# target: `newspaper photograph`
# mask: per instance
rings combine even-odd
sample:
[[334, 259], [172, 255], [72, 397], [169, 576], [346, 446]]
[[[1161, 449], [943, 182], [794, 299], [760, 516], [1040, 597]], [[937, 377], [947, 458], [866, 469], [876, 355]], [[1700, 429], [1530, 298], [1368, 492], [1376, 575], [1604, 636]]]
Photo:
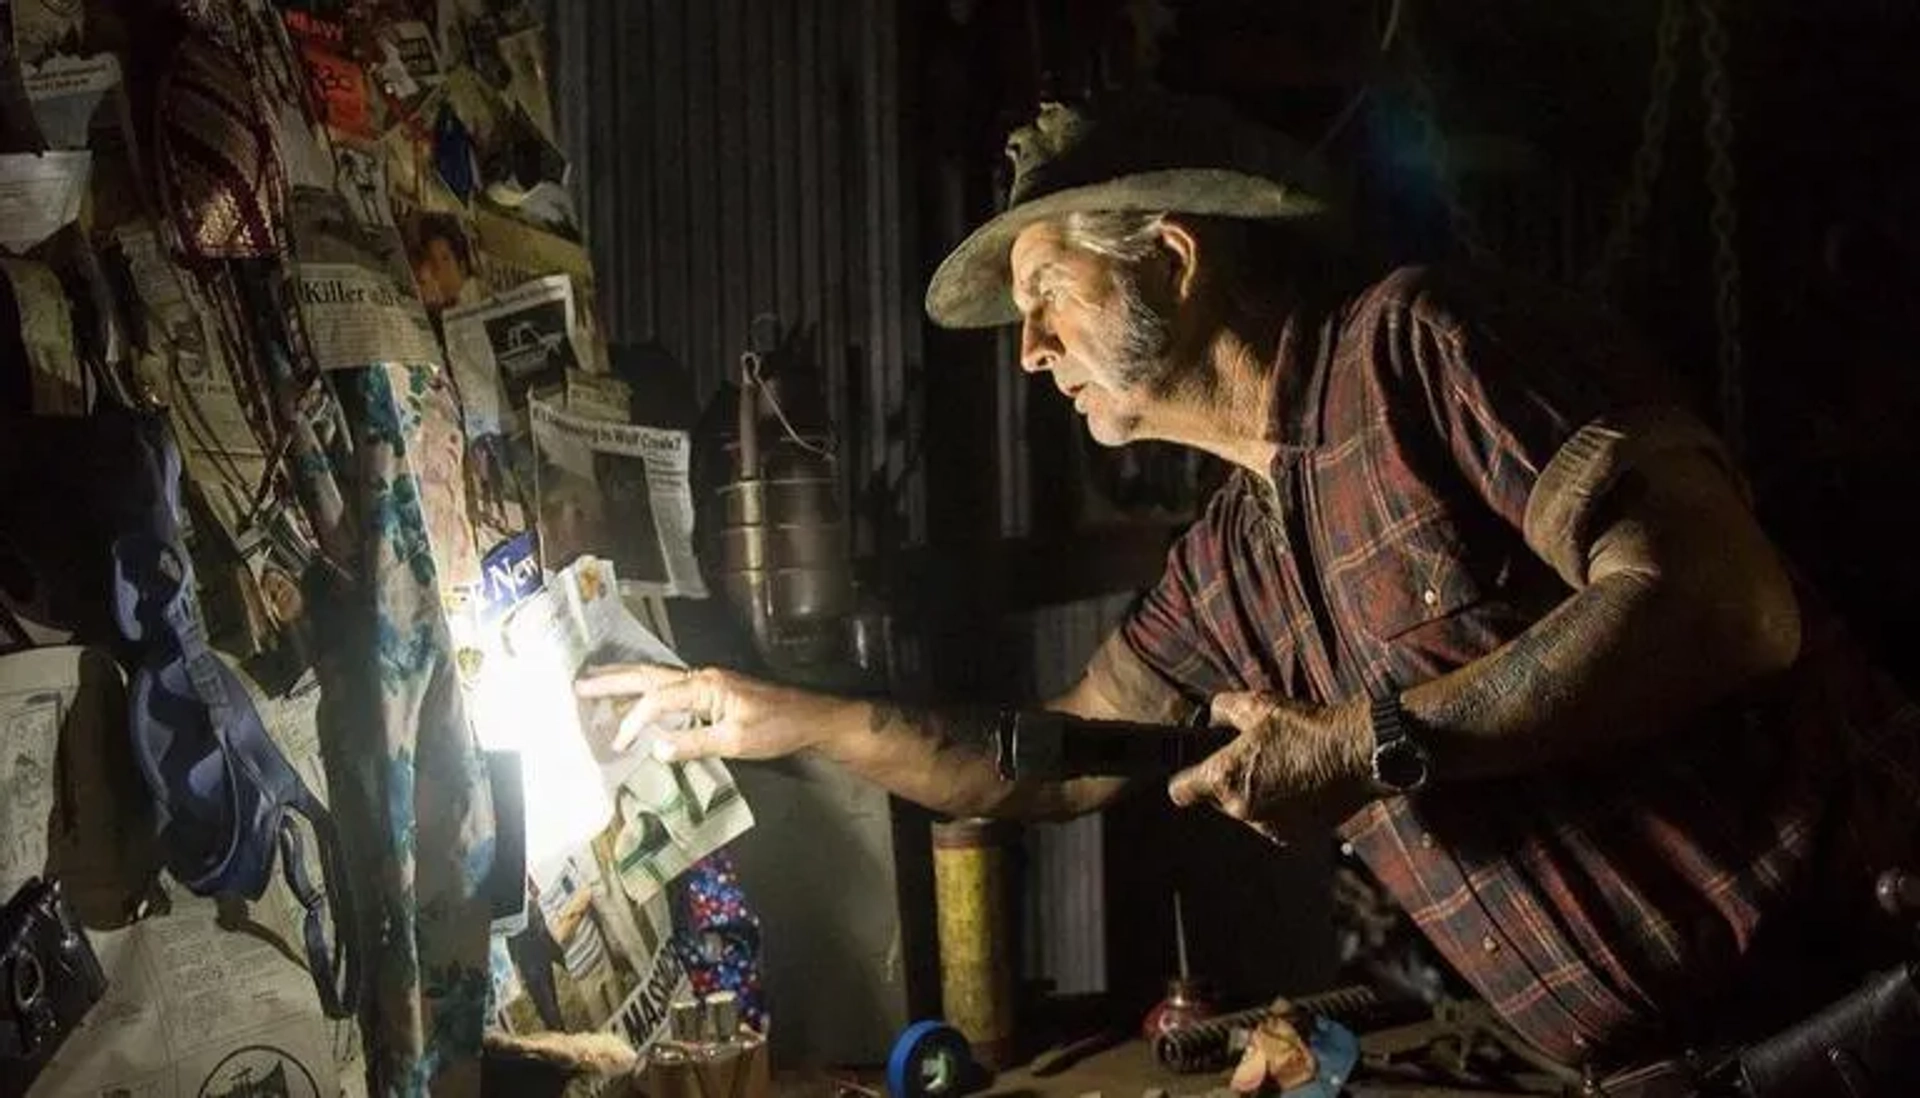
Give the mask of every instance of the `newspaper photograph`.
[[447, 347], [464, 400], [470, 392], [481, 394], [504, 390], [507, 407], [468, 413], [469, 432], [512, 434], [518, 411], [526, 407], [532, 390], [562, 383], [567, 370], [580, 364], [577, 317], [570, 279], [562, 274], [536, 279], [477, 303], [448, 309], [442, 316]]
[[375, 70], [394, 95], [407, 102], [444, 81], [432, 28], [423, 22], [414, 20], [387, 24], [378, 31], [377, 43], [381, 58]]
[[342, 140], [334, 145], [334, 155], [337, 166], [335, 188], [346, 200], [356, 219], [364, 226], [392, 229], [396, 227], [388, 194], [388, 176], [384, 151], [379, 145], [360, 145]]
[[438, 313], [447, 309], [476, 304], [485, 299], [485, 288], [475, 275], [474, 246], [460, 216], [453, 213], [409, 207], [398, 215], [398, 225], [421, 300], [430, 313]]
[[[157, 912], [129, 925], [98, 899], [107, 882], [135, 883], [128, 867], [111, 864], [127, 855], [124, 839], [49, 850], [48, 836], [73, 830], [143, 834], [151, 822], [118, 818], [146, 792], [119, 788], [100, 763], [126, 737], [118, 671], [110, 657], [87, 648], [36, 649], [0, 658], [0, 756], [7, 795], [0, 802], [0, 892], [9, 897], [24, 879], [57, 868], [109, 983], [105, 992], [28, 1092], [35, 1098], [114, 1095], [173, 1098], [267, 1093], [312, 1098], [365, 1094], [357, 1024], [326, 1019], [301, 958], [298, 906], [278, 874], [260, 902], [234, 909], [190, 893], [162, 876], [166, 899]], [[317, 794], [325, 796], [317, 753], [317, 691], [286, 699], [254, 698], [267, 730]], [[87, 806], [75, 829], [57, 821], [62, 799]]]
[[642, 1053], [665, 1032], [669, 1003], [690, 993], [686, 970], [670, 943], [671, 915], [663, 897], [656, 904], [636, 906], [612, 885], [603, 841], [577, 852], [545, 887], [535, 886], [528, 927], [504, 941], [505, 966], [496, 963], [501, 1023], [512, 1032], [601, 1031], [617, 1034]]
[[77, 52], [81, 47], [85, 32], [84, 5], [67, 0], [11, 0], [11, 27], [0, 26], [0, 32], [11, 32], [16, 57], [25, 65], [39, 65], [56, 54]]
[[610, 422], [574, 413], [549, 400], [536, 399], [531, 404], [536, 517], [544, 566], [551, 572], [586, 554], [609, 558], [632, 592], [703, 599], [707, 594], [692, 546], [694, 514], [690, 483], [691, 440], [688, 432]]
[[[656, 761], [643, 747], [619, 753], [610, 750], [620, 716], [611, 702], [580, 702], [573, 693], [573, 679], [589, 663], [624, 662], [684, 663], [625, 607], [614, 564], [588, 556], [550, 578], [545, 587], [522, 601], [502, 619], [495, 636], [477, 637], [478, 671], [468, 682], [474, 703], [468, 710], [483, 748], [520, 752], [525, 784], [527, 860], [537, 880], [551, 880], [554, 867], [619, 821], [642, 841], [630, 844], [630, 869], [619, 874], [622, 883], [665, 881], [746, 831], [753, 819], [724, 765], [713, 759], [671, 764]], [[647, 903], [657, 886], [639, 883], [635, 903]]]

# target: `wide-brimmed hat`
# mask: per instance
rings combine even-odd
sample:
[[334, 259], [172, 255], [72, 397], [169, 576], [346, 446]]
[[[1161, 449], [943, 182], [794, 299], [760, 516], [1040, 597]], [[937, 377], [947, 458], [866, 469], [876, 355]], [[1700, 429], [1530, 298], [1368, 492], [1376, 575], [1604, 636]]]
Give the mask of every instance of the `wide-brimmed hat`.
[[1159, 211], [1266, 220], [1325, 216], [1331, 210], [1325, 178], [1310, 154], [1288, 138], [1242, 120], [1217, 102], [1163, 93], [1130, 93], [1080, 105], [1044, 104], [1034, 122], [1013, 132], [1006, 150], [1015, 170], [1006, 210], [974, 231], [943, 260], [929, 284], [925, 305], [933, 322], [948, 328], [975, 328], [1011, 323], [1019, 318], [1010, 294], [1009, 251], [1018, 234], [1033, 223], [1077, 211]]

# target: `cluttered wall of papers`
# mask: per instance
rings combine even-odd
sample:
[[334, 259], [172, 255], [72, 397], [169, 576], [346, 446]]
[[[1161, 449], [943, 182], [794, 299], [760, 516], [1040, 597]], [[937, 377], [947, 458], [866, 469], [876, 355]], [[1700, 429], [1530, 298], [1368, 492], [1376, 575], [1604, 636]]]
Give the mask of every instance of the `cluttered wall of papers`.
[[643, 1048], [663, 1024], [667, 1002], [687, 978], [671, 941], [674, 928], [666, 886], [752, 827], [753, 816], [724, 764], [715, 760], [663, 763], [644, 747], [619, 753], [610, 749], [622, 715], [611, 700], [578, 700], [572, 686], [577, 673], [590, 663], [639, 662], [684, 667], [680, 658], [628, 611], [611, 561], [581, 556], [536, 589], [515, 588], [510, 558], [493, 562], [503, 582], [454, 616], [463, 677], [477, 734], [487, 751], [510, 752], [518, 759], [524, 795], [525, 845], [534, 903], [499, 920], [497, 928], [524, 957], [544, 947], [560, 958], [549, 988], [539, 988], [510, 966], [503, 966], [505, 1014], [520, 1029], [615, 1029]]
[[[190, 626], [238, 680], [277, 751], [341, 820], [364, 899], [371, 991], [356, 1019], [323, 1013], [300, 945], [299, 906], [278, 877], [255, 899], [196, 894], [147, 859], [137, 902], [98, 905], [88, 889], [126, 850], [77, 853], [41, 839], [78, 819], [152, 844], [153, 820], [118, 815], [154, 795], [127, 755], [127, 657], [104, 614], [107, 480], [82, 445], [28, 455], [23, 431], [0, 427], [0, 454], [34, 489], [0, 513], [0, 531], [40, 584], [29, 598], [0, 594], [0, 903], [38, 877], [59, 876], [80, 910], [108, 987], [38, 1078], [33, 1094], [457, 1093], [477, 1083], [481, 1029], [612, 1031], [643, 1048], [659, 1030], [669, 998], [691, 991], [740, 990], [748, 1021], [766, 1027], [756, 988], [758, 931], [725, 849], [753, 820], [726, 768], [606, 751], [607, 711], [577, 704], [570, 680], [586, 660], [678, 660], [631, 608], [662, 624], [659, 599], [707, 596], [692, 544], [691, 440], [684, 424], [655, 421], [610, 370], [597, 284], [552, 117], [543, 26], [523, 0], [421, 3], [225, 0], [188, 4], [16, 2], [0, 5], [1, 63], [17, 67], [26, 96], [0, 103], [0, 281], [23, 384], [7, 391], [6, 420], [91, 424], [113, 410], [162, 420], [183, 472], [166, 518], [191, 561]], [[74, 781], [76, 750], [117, 766], [120, 784]], [[473, 926], [471, 893], [482, 879], [492, 925]], [[232, 715], [208, 703], [211, 737]]]

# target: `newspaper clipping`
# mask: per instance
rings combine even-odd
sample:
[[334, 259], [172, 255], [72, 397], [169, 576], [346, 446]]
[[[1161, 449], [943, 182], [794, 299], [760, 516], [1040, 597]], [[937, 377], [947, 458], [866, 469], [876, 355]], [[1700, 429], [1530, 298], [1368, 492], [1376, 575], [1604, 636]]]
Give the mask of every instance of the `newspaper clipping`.
[[319, 365], [326, 370], [349, 369], [381, 362], [395, 362], [440, 365], [443, 357], [426, 313], [415, 294], [384, 271], [347, 263], [302, 262], [299, 266], [299, 301]]
[[639, 750], [615, 754], [610, 748], [619, 720], [611, 702], [579, 703], [571, 687], [578, 670], [592, 662], [650, 662], [683, 667], [679, 658], [628, 611], [620, 595], [617, 568], [606, 560], [585, 556], [507, 613], [494, 636], [483, 634], [476, 639], [481, 668], [468, 684], [476, 703], [469, 710], [484, 748], [521, 752], [526, 789], [528, 862], [535, 872], [593, 840], [619, 819], [635, 820], [650, 840], [636, 857], [653, 860], [650, 876], [666, 880], [750, 828], [752, 817], [724, 765], [712, 760], [668, 765]]
[[[106, 993], [35, 1083], [34, 1098], [111, 1095], [169, 1098], [268, 1093], [296, 1098], [365, 1094], [356, 1023], [326, 1019], [300, 960], [298, 906], [277, 877], [261, 901], [231, 912], [162, 878], [169, 900], [164, 911], [112, 930], [76, 902], [109, 984]], [[91, 807], [115, 804], [117, 792], [67, 765], [99, 740], [85, 715], [100, 712], [99, 690], [120, 691], [117, 674], [104, 685], [89, 667], [84, 649], [54, 647], [0, 657], [0, 750], [7, 793], [0, 801], [0, 886], [9, 896], [23, 879], [47, 871], [49, 819], [59, 811], [55, 794], [65, 789]], [[293, 699], [255, 699], [268, 730], [316, 793], [323, 789], [315, 733], [316, 692]], [[67, 860], [61, 866], [62, 879], [93, 868]]]
[[[568, 369], [579, 366], [576, 311], [570, 279], [562, 274], [533, 280], [477, 304], [449, 309], [443, 316], [448, 348], [465, 401], [470, 432], [513, 434], [518, 411], [525, 408], [533, 389], [560, 385]], [[504, 386], [507, 408], [498, 407], [498, 386]]]
[[56, 149], [82, 149], [87, 147], [89, 131], [96, 113], [107, 94], [121, 83], [121, 71], [115, 54], [104, 53], [88, 57], [56, 55], [37, 67], [22, 67], [22, 81], [36, 121], [49, 147]]
[[0, 154], [0, 247], [18, 255], [77, 219], [91, 174], [91, 154], [83, 151], [36, 153]]
[[752, 814], [723, 764], [710, 760], [668, 765], [642, 748], [616, 754], [610, 748], [622, 711], [611, 701], [582, 702], [572, 695], [573, 678], [588, 663], [639, 661], [684, 666], [677, 656], [625, 609], [615, 569], [604, 559], [579, 559], [497, 619], [482, 605], [463, 627], [474, 673], [462, 678], [475, 703], [468, 708], [484, 747], [518, 752], [522, 763], [528, 856], [535, 901], [527, 911], [526, 929], [508, 940], [509, 966], [501, 997], [506, 1022], [514, 1029], [601, 1029], [619, 1033], [643, 1051], [664, 1026], [667, 1004], [685, 991], [685, 972], [669, 944], [671, 920], [663, 884], [752, 827]]
[[532, 407], [537, 523], [545, 568], [555, 571], [585, 553], [612, 559], [624, 583], [637, 593], [703, 598], [707, 594], [691, 544], [694, 516], [690, 484], [690, 437], [686, 432], [610, 422], [573, 413], [547, 400], [534, 400]]

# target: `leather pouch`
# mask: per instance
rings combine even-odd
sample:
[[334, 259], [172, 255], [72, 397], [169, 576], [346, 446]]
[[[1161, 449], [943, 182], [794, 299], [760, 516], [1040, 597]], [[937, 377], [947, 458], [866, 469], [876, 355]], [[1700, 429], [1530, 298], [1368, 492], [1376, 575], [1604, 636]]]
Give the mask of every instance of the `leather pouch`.
[[1911, 964], [1873, 977], [1864, 987], [1791, 1028], [1746, 1049], [1739, 1058], [1741, 1075], [1749, 1098], [1799, 1098], [1816, 1094], [1836, 1098], [1907, 1098], [1920, 1093], [1920, 987]]

